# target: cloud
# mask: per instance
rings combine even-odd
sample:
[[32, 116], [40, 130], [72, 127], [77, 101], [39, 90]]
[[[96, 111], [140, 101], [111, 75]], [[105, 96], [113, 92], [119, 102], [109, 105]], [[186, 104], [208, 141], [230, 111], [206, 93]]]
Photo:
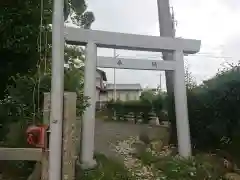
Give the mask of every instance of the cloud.
[[[177, 36], [185, 38], [202, 39], [202, 45], [201, 52], [197, 55], [187, 57], [190, 70], [197, 80], [199, 82], [214, 75], [225, 61], [237, 62], [237, 59], [240, 59], [238, 51], [240, 39], [240, 24], [238, 23], [240, 15], [240, 0], [199, 0], [195, 1], [191, 0], [172, 0], [171, 3], [174, 8], [176, 20], [177, 20]], [[141, 0], [101, 0], [88, 0], [89, 9], [93, 11], [96, 17], [96, 20], [93, 25], [93, 29], [128, 33], [152, 35], [159, 35], [158, 17], [156, 0], [151, 1]], [[150, 87], [155, 86], [159, 83], [159, 76], [157, 76], [158, 72], [121, 70], [117, 70], [117, 83], [135, 83], [148, 84]], [[149, 58], [154, 53], [144, 53], [124, 51], [117, 51], [122, 56], [129, 56], [142, 58]], [[112, 56], [113, 54], [112, 50], [101, 49], [97, 52], [101, 55]], [[109, 81], [113, 80], [113, 70], [106, 70]], [[160, 55], [155, 53], [155, 58], [160, 59]], [[232, 58], [224, 58], [224, 56], [228, 56]]]
[[227, 57], [225, 58], [228, 59], [230, 60], [228, 61], [234, 61], [232, 62], [236, 63], [240, 61], [240, 55], [239, 51], [240, 47], [240, 33], [234, 36], [235, 37], [230, 38], [226, 41], [226, 45], [222, 47], [222, 52], [223, 56]]
[[[209, 78], [215, 75], [218, 69], [222, 68], [222, 64], [227, 61], [228, 62], [236, 62], [234, 55], [237, 51], [237, 45], [240, 41], [240, 39], [237, 39], [236, 32], [239, 32], [240, 26], [236, 23], [240, 16], [239, 12], [232, 10], [230, 1], [226, 2], [219, 2], [219, 0], [210, 0], [212, 1], [202, 0], [194, 1], [188, 0], [184, 0], [184, 2], [179, 0], [173, 0], [173, 4], [175, 8], [177, 20], [179, 24], [177, 28], [177, 35], [187, 38], [196, 38], [202, 40], [202, 46], [201, 51], [198, 55], [187, 58], [189, 63], [191, 72], [196, 78], [198, 82], [205, 79]], [[235, 41], [231, 40], [229, 39], [234, 39]]]
[[96, 20], [93, 25], [93, 29], [98, 29], [117, 32], [130, 33], [138, 33], [142, 31], [144, 32], [148, 26], [154, 24], [157, 20], [157, 15], [156, 2], [152, 1], [140, 0], [101, 0], [103, 1], [95, 0], [88, 0], [89, 9], [93, 11], [96, 17]]
[[240, 7], [240, 1], [238, 0], [220, 0], [221, 3], [225, 5], [232, 10], [237, 11], [239, 11]]

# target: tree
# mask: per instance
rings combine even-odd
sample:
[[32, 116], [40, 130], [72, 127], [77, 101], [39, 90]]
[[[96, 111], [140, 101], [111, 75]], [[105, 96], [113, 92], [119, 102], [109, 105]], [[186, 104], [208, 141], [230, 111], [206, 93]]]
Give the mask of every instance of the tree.
[[155, 96], [153, 91], [151, 90], [145, 90], [141, 93], [140, 100], [146, 102], [146, 103], [150, 103], [151, 104], [154, 99], [154, 95]]
[[[33, 0], [10, 0], [12, 1], [4, 0], [1, 2], [0, 13], [0, 58], [1, 56], [0, 67], [1, 84], [0, 89], [0, 99], [4, 99], [6, 85], [15, 83], [9, 78], [19, 73], [20, 75], [30, 74], [34, 74], [37, 70], [39, 63], [44, 57], [49, 61], [51, 58], [51, 30], [50, 26], [52, 19], [52, 12], [53, 0], [41, 0], [37, 1]], [[86, 28], [90, 28], [91, 23], [94, 21], [94, 16], [92, 12], [85, 11], [87, 7], [84, 0], [65, 0], [65, 19], [71, 18], [74, 24]]]
[[141, 93], [140, 99], [143, 103], [150, 104], [150, 105], [152, 108], [153, 112], [155, 112], [157, 117], [158, 117], [159, 120], [161, 120], [162, 112], [164, 104], [164, 100], [165, 98], [164, 93], [159, 90], [160, 91], [154, 92], [151, 90], [146, 90]]
[[[51, 28], [50, 26], [52, 18], [52, 1], [46, 0], [39, 1], [29, 0], [17, 1], [19, 0], [13, 0], [10, 5], [4, 0], [4, 2], [0, 2], [5, 6], [0, 6], [0, 54], [1, 58], [0, 71], [1, 80], [0, 93], [0, 99], [3, 99], [0, 103], [0, 113], [1, 119], [0, 123], [1, 127], [6, 127], [0, 129], [0, 134], [6, 134], [8, 125], [14, 121], [20, 122], [21, 121], [27, 123], [26, 121], [32, 122], [35, 118], [39, 120], [41, 119], [39, 114], [41, 114], [43, 92], [50, 92], [51, 68]], [[82, 113], [85, 106], [82, 102], [84, 101], [83, 92], [83, 70], [79, 64], [83, 63], [83, 49], [74, 46], [66, 45], [65, 52], [65, 62], [68, 66], [65, 70], [65, 90], [69, 90], [77, 92], [80, 107], [78, 107], [79, 113]], [[65, 2], [65, 20], [69, 16], [72, 20], [76, 19], [76, 24], [85, 28], [89, 28], [94, 19], [93, 13], [86, 11], [86, 5], [84, 0], [69, 0]], [[43, 6], [42, 12], [41, 10], [41, 1]], [[10, 113], [12, 117], [8, 117]], [[41, 12], [42, 14], [42, 22], [41, 19]]]
[[[34, 124], [41, 123], [43, 96], [43, 92], [50, 92], [51, 80], [51, 30], [52, 12], [52, 0], [9, 0], [2, 0], [0, 10], [0, 54], [1, 58], [0, 67], [1, 84], [0, 89], [0, 141], [6, 145], [16, 147], [25, 147], [26, 143], [25, 134], [26, 127], [30, 124]], [[81, 115], [87, 105], [83, 92], [83, 72], [78, 63], [82, 64], [84, 59], [82, 49], [72, 46], [66, 45], [65, 52], [65, 62], [69, 66], [65, 68], [65, 90], [72, 91], [77, 93], [77, 112], [79, 116]], [[84, 28], [90, 28], [91, 24], [94, 20], [93, 13], [86, 11], [86, 5], [84, 0], [66, 0], [64, 12], [65, 16], [65, 20], [69, 19], [76, 20], [74, 23]], [[6, 141], [6, 134], [8, 134], [9, 126], [13, 122], [18, 124], [13, 139]], [[22, 168], [19, 172], [31, 169], [28, 162], [21, 163]], [[15, 161], [14, 167], [18, 168]], [[12, 168], [8, 166], [8, 169]]]
[[188, 91], [188, 104], [190, 125], [192, 141], [193, 145], [199, 149], [203, 149], [207, 150], [211, 149], [224, 148], [235, 140], [239, 141], [239, 133], [240, 123], [239, 118], [240, 114], [238, 108], [240, 104], [239, 102], [240, 96], [240, 74], [237, 67], [232, 69], [226, 70], [220, 72], [214, 77], [208, 80], [203, 82], [203, 84], [192, 89]]
[[187, 90], [193, 89], [193, 88], [197, 86], [197, 85], [193, 76], [192, 75], [192, 74], [189, 70], [189, 65], [186, 65], [185, 68], [185, 82]]

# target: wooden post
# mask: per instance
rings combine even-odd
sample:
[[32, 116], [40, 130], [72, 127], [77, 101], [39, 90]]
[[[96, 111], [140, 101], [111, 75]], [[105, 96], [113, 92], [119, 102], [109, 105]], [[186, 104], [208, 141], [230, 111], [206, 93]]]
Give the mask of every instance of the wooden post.
[[[45, 125], [49, 125], [50, 119], [50, 108], [51, 102], [50, 93], [44, 93], [44, 99], [43, 116], [43, 124]], [[49, 174], [48, 169], [49, 171], [49, 153], [47, 150], [43, 152], [43, 154], [41, 164], [41, 169], [42, 167], [41, 174], [41, 180], [49, 180], [48, 176]], [[46, 137], [46, 144], [48, 144], [48, 140]]]
[[[74, 92], [65, 92], [64, 95], [64, 109], [63, 134], [63, 138], [62, 136], [63, 141], [62, 146], [63, 146], [62, 167], [62, 180], [74, 180], [75, 178], [75, 163], [77, 158], [76, 148], [76, 144], [78, 140], [78, 133], [76, 133], [76, 93]], [[44, 93], [44, 101], [43, 120], [44, 124], [49, 124], [50, 114], [50, 93]], [[42, 161], [42, 175], [41, 180], [49, 180], [48, 177], [48, 152], [46, 151], [43, 156]]]
[[75, 164], [77, 159], [76, 148], [76, 97], [77, 99], [76, 94], [75, 92], [65, 92], [64, 95], [64, 111], [63, 132], [63, 142], [62, 147], [63, 145], [62, 172], [62, 180], [74, 180], [75, 178]]
[[43, 123], [47, 125], [49, 125], [50, 119], [50, 106], [51, 104], [50, 93], [44, 93], [44, 100], [43, 115]]

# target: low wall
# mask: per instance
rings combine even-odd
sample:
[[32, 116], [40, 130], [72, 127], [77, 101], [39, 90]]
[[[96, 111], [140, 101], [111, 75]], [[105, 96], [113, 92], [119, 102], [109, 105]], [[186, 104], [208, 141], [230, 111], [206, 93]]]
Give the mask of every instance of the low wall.
[[[95, 133], [95, 151], [99, 153], [103, 153], [108, 156], [114, 155], [110, 148], [111, 144], [117, 144], [118, 141], [126, 139], [130, 137], [134, 137], [138, 136], [141, 132], [146, 132], [149, 136], [149, 137], [153, 139], [157, 138], [158, 139], [162, 139], [168, 135], [168, 130], [167, 126], [148, 125], [144, 124], [134, 124], [126, 122], [108, 122], [100, 120], [96, 120]], [[10, 138], [12, 143], [15, 144], [14, 140], [17, 135], [16, 133], [20, 131], [16, 130], [21, 127], [17, 124], [13, 124], [11, 130], [11, 132], [9, 138]], [[80, 135], [81, 120], [78, 117], [77, 122], [77, 135]], [[80, 143], [78, 140], [78, 144], [76, 146], [78, 153], [80, 150]]]
[[95, 137], [95, 148], [96, 152], [100, 153], [104, 153], [105, 155], [109, 156], [113, 155], [110, 147], [112, 143], [113, 144], [118, 144], [116, 143], [120, 140], [128, 139], [126, 138], [138, 136], [141, 132], [144, 132], [148, 134], [151, 139], [161, 139], [165, 138], [168, 134], [168, 128], [163, 126], [150, 125], [140, 124], [123, 123], [117, 122], [105, 122], [101, 120], [96, 120]]

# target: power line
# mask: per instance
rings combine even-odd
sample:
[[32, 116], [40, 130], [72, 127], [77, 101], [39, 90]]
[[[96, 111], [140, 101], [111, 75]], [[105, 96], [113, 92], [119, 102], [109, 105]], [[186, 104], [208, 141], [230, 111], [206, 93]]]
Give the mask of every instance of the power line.
[[[132, 55], [119, 55], [119, 57], [124, 58], [144, 58], [149, 59], [147, 58], [151, 59], [151, 58], [155, 60], [155, 58], [159, 58], [156, 60], [163, 60], [163, 57], [160, 51], [159, 54], [152, 54], [151, 52], [147, 53], [147, 52], [145, 53], [135, 53]], [[236, 59], [236, 57], [228, 56], [215, 55], [215, 53], [207, 52], [200, 52], [196, 54], [188, 54], [189, 57], [204, 57], [208, 58], [223, 59]]]
[[[128, 55], [130, 56], [124, 55], [119, 56], [122, 58], [145, 58], [147, 59], [150, 58], [148, 59], [153, 58], [160, 58], [157, 60], [162, 60], [162, 55], [157, 55], [143, 54], [140, 54], [136, 55]], [[197, 53], [199, 54], [190, 54], [187, 56], [200, 57], [212, 58], [219, 59], [236, 59], [235, 57], [227, 56], [218, 56], [207, 54], [201, 53]], [[140, 57], [143, 56], [145, 57]]]
[[236, 59], [234, 57], [226, 56], [216, 56], [212, 55], [202, 54], [198, 53], [200, 54], [190, 54], [187, 56], [193, 56], [198, 57], [196, 56], [201, 57], [215, 58], [218, 59]]

